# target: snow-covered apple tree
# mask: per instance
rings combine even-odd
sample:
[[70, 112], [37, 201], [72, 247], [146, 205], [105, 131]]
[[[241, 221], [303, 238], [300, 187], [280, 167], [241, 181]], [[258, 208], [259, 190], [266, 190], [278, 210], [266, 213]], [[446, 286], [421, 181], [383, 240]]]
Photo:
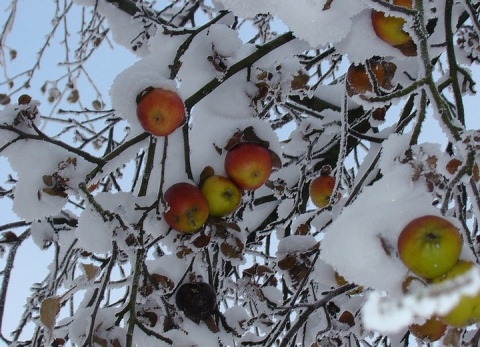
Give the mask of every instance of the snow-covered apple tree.
[[[478, 220], [480, 216], [480, 124], [474, 95], [480, 52], [480, 0], [157, 0], [59, 0], [35, 3], [12, 0], [1, 3], [0, 59], [3, 75], [0, 84], [0, 155], [2, 159], [0, 200], [7, 209], [0, 212], [0, 341], [9, 346], [314, 346], [413, 346], [425, 344], [477, 346], [480, 339], [480, 238]], [[46, 273], [43, 279], [29, 282], [29, 293], [14, 310], [6, 311], [17, 289], [13, 277], [19, 272], [25, 283], [36, 272]], [[45, 268], [31, 256], [34, 248], [51, 257]], [[21, 34], [27, 29], [46, 32], [37, 40]], [[127, 51], [132, 63], [123, 66], [117, 46]], [[28, 268], [19, 266], [20, 257], [27, 257]], [[33, 49], [29, 66], [23, 52]], [[32, 7], [49, 6], [51, 14]], [[120, 66], [113, 77], [105, 72]]]

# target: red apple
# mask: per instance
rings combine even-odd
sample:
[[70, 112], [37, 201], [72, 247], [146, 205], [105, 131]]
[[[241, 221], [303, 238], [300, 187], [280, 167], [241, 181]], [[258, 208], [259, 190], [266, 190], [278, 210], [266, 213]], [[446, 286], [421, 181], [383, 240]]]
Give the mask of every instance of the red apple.
[[188, 233], [193, 233], [202, 227], [209, 215], [208, 205], [207, 201], [200, 190], [192, 184], [181, 182], [173, 185], [164, 192], [164, 199], [167, 204], [167, 209], [164, 213], [165, 222], [174, 229], [181, 232]]
[[255, 190], [264, 184], [270, 176], [272, 169], [272, 159], [269, 150], [263, 146], [259, 144], [251, 142], [245, 142], [236, 145], [230, 150], [228, 152], [225, 159], [225, 172], [230, 179], [241, 188], [247, 190]]
[[333, 191], [335, 184], [335, 178], [331, 176], [327, 175], [321, 175], [311, 180], [309, 188], [310, 197], [314, 205], [320, 208], [323, 208], [329, 205], [331, 195]]
[[208, 203], [210, 216], [223, 217], [233, 212], [240, 204], [242, 196], [242, 192], [232, 181], [225, 177], [216, 175], [212, 175], [203, 182], [200, 188]]
[[[445, 315], [440, 317], [443, 322], [452, 326], [459, 327], [464, 327], [475, 323], [480, 322], [480, 292], [472, 296], [462, 296], [456, 306], [449, 312]], [[470, 270], [476, 265], [470, 261], [459, 260], [454, 267], [440, 277], [434, 279], [432, 283], [439, 283], [456, 278]]]
[[426, 342], [431, 342], [438, 341], [443, 335], [444, 337], [447, 327], [447, 325], [436, 317], [432, 317], [428, 319], [422, 324], [413, 324], [409, 326], [409, 331], [416, 337]]
[[427, 279], [431, 279], [440, 276], [449, 270], [457, 263], [462, 247], [462, 238], [456, 227], [446, 219], [438, 216], [431, 215], [427, 215], [415, 219], [408, 223], [401, 232], [398, 239], [398, 254], [405, 265], [414, 273], [419, 276]]
[[[403, 27], [406, 21], [402, 18], [393, 16], [387, 16], [383, 11], [377, 11], [373, 10], [371, 14], [372, 25], [375, 32], [378, 37], [382, 40], [388, 43], [393, 46], [397, 46], [402, 45], [408, 43], [411, 39], [410, 35], [403, 30]], [[401, 6], [411, 9], [413, 0], [394, 0], [393, 3], [394, 5]]]
[[166, 136], [170, 134], [184, 122], [185, 118], [185, 109], [183, 101], [178, 94], [172, 91], [160, 88], [151, 88], [153, 89], [148, 89], [137, 97], [137, 117], [141, 125], [145, 131], [155, 136]]

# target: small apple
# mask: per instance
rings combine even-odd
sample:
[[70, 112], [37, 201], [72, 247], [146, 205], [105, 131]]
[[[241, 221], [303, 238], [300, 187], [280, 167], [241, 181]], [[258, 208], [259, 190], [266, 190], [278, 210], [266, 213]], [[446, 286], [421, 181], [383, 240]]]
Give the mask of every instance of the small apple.
[[335, 178], [331, 176], [327, 175], [321, 175], [311, 180], [309, 188], [310, 197], [314, 205], [320, 208], [323, 208], [329, 205], [331, 195], [333, 191], [335, 184]]
[[409, 327], [409, 331], [416, 337], [426, 342], [432, 342], [437, 341], [444, 336], [447, 328], [447, 324], [446, 324], [434, 316], [428, 319], [422, 324], [411, 324]]
[[225, 177], [216, 175], [212, 175], [203, 182], [200, 188], [208, 203], [210, 216], [223, 217], [233, 212], [240, 204], [242, 196], [242, 192], [232, 181]]
[[210, 316], [215, 312], [217, 306], [215, 290], [213, 288], [210, 284], [203, 282], [194, 282], [190, 283], [183, 283], [178, 289], [176, 295], [176, 304], [179, 309], [184, 312], [187, 317], [198, 323], [201, 320], [205, 319]]
[[159, 88], [149, 88], [137, 97], [137, 107], [136, 111], [138, 120], [145, 131], [155, 136], [166, 136], [170, 134], [184, 122], [185, 118], [185, 109], [183, 101], [178, 94], [170, 90]]
[[241, 188], [247, 190], [255, 190], [264, 184], [268, 179], [272, 170], [272, 159], [269, 150], [263, 146], [259, 144], [251, 142], [243, 142], [235, 146], [230, 150], [228, 152], [225, 159], [225, 172], [230, 179]]
[[[373, 28], [376, 34], [380, 39], [393, 46], [397, 46], [402, 45], [408, 43], [411, 39], [410, 35], [403, 30], [403, 27], [406, 22], [403, 18], [392, 16], [387, 16], [384, 12], [380, 11], [373, 10], [371, 14], [371, 19]], [[407, 8], [412, 9], [412, 4], [413, 0], [394, 0], [393, 4], [398, 6], [402, 6]]]
[[452, 268], [458, 260], [462, 247], [462, 238], [459, 232], [455, 226], [447, 220], [441, 217], [432, 215], [425, 215], [409, 222], [400, 233], [397, 244], [399, 257], [407, 267], [414, 273], [419, 276], [427, 279], [431, 279], [440, 276]]
[[164, 213], [166, 223], [174, 229], [181, 232], [188, 233], [193, 233], [203, 226], [209, 214], [208, 205], [207, 201], [200, 190], [193, 185], [185, 182], [181, 182], [173, 185], [166, 190], [164, 194], [164, 199], [168, 206], [168, 208]]
[[[472, 296], [462, 296], [456, 306], [449, 312], [445, 315], [440, 317], [443, 322], [452, 326], [459, 327], [464, 327], [475, 323], [480, 322], [480, 292], [476, 295]], [[463, 274], [472, 269], [474, 263], [460, 259], [454, 267], [440, 277], [433, 279], [432, 283], [440, 283], [454, 278]]]

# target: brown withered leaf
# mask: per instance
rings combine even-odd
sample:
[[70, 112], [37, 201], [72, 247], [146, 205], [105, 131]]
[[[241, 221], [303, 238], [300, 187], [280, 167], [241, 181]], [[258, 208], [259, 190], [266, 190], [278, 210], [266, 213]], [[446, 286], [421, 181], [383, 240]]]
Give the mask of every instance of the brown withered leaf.
[[172, 290], [174, 289], [175, 285], [174, 281], [173, 281], [169, 278], [163, 275], [157, 274], [158, 273], [154, 273], [152, 274], [151, 275], [151, 279], [157, 284], [163, 287], [164, 288]]
[[83, 270], [89, 281], [90, 280], [94, 280], [100, 272], [100, 267], [97, 266], [92, 264], [85, 264], [81, 263], [82, 270]]
[[19, 241], [17, 236], [14, 232], [10, 231], [5, 231], [7, 232], [3, 232], [3, 240], [1, 240], [8, 243], [13, 242]]
[[95, 335], [94, 334], [93, 339], [94, 342], [102, 347], [108, 347], [108, 341], [106, 339], [102, 338], [97, 335]]
[[334, 0], [327, 0], [325, 4], [322, 9], [322, 11], [324, 11], [329, 10], [333, 1]]
[[70, 103], [76, 103], [79, 99], [79, 91], [77, 89], [73, 89], [70, 93], [67, 98], [67, 101]]
[[66, 342], [65, 339], [61, 338], [57, 338], [55, 339], [54, 339], [51, 345], [53, 347], [59, 347], [64, 346]]
[[137, 312], [137, 316], [139, 316], [145, 318], [149, 321], [150, 327], [154, 327], [156, 324], [158, 320], [158, 316], [155, 312], [149, 311], [145, 311], [143, 312]]
[[346, 324], [350, 327], [353, 327], [355, 324], [355, 320], [353, 314], [349, 311], [344, 311], [340, 316], [338, 320], [340, 322]]
[[380, 235], [377, 235], [377, 236], [380, 241], [382, 248], [387, 256], [391, 256], [395, 251], [395, 247], [390, 244], [387, 240]]
[[309, 75], [307, 74], [303, 71], [299, 70], [297, 75], [294, 76], [291, 82], [291, 86], [292, 90], [307, 89], [308, 89], [308, 85], [307, 84], [309, 80]]
[[480, 180], [480, 173], [479, 166], [475, 163], [473, 167], [473, 173], [472, 173], [474, 181], [477, 182]]
[[200, 186], [201, 186], [206, 179], [214, 175], [215, 174], [214, 169], [210, 166], [206, 166], [202, 171], [200, 175], [199, 187]]
[[11, 102], [11, 98], [6, 94], [2, 94], [4, 93], [0, 94], [0, 104], [3, 105], [7, 105]]
[[239, 239], [235, 237], [233, 240], [235, 243], [235, 245], [231, 245], [230, 243], [226, 242], [222, 242], [221, 246], [220, 244], [220, 249], [223, 255], [224, 255], [228, 258], [234, 258], [241, 259], [243, 254], [244, 246], [243, 242]]
[[203, 233], [202, 233], [192, 241], [192, 243], [193, 245], [198, 248], [202, 248], [208, 245], [210, 241], [210, 236], [207, 235]]
[[115, 338], [112, 343], [113, 347], [122, 347], [122, 346], [119, 339], [117, 338]]
[[244, 129], [236, 131], [228, 141], [224, 149], [228, 151], [232, 149], [236, 145], [241, 142], [252, 142], [257, 143], [263, 146], [268, 149], [270, 143], [261, 139], [257, 136], [252, 125]]
[[56, 318], [59, 312], [60, 312], [61, 304], [60, 298], [56, 296], [52, 297], [48, 297], [41, 302], [40, 309], [40, 320], [43, 325], [49, 330], [53, 330], [56, 322]]
[[307, 235], [309, 234], [310, 228], [305, 224], [300, 224], [295, 231], [294, 235], [303, 235], [301, 236]]
[[297, 263], [289, 270], [289, 274], [292, 279], [293, 283], [295, 287], [306, 277], [309, 272], [309, 270], [308, 266], [304, 263]]
[[272, 166], [279, 169], [282, 167], [282, 162], [279, 156], [274, 151], [270, 150], [269, 151], [271, 157], [272, 165]]
[[177, 247], [179, 249], [176, 255], [178, 258], [182, 259], [186, 256], [193, 253], [193, 250], [187, 246], [181, 245]]
[[31, 103], [32, 97], [31, 96], [26, 94], [22, 94], [18, 99], [18, 104], [21, 105], [27, 105]]
[[284, 270], [288, 270], [292, 269], [295, 265], [297, 261], [295, 256], [291, 255], [287, 255], [286, 257], [281, 260], [277, 263], [280, 269]]
[[446, 165], [446, 169], [449, 173], [453, 175], [458, 169], [462, 163], [462, 161], [458, 159], [454, 158], [455, 159], [451, 159]]

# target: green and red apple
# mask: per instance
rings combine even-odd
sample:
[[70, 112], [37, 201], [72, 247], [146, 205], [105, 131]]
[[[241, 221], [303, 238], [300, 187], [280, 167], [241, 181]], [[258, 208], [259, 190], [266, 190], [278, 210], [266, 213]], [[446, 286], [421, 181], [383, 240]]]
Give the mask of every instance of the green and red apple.
[[240, 188], [228, 178], [217, 175], [212, 175], [204, 180], [200, 188], [207, 201], [210, 215], [218, 217], [223, 217], [228, 215], [238, 208], [240, 204], [242, 196], [242, 192]]
[[163, 197], [165, 202], [167, 203], [167, 209], [164, 213], [164, 217], [167, 224], [175, 230], [185, 233], [193, 233], [202, 227], [207, 219], [209, 214], [208, 203], [201, 191], [195, 186], [189, 183], [181, 182], [173, 185], [166, 190]]
[[231, 180], [240, 188], [246, 190], [255, 190], [264, 184], [270, 176], [272, 169], [272, 158], [268, 149], [258, 143], [250, 142], [244, 142], [236, 145], [227, 152], [224, 165], [227, 176]]
[[[390, 45], [395, 46], [403, 45], [409, 42], [411, 39], [410, 35], [403, 30], [403, 27], [406, 21], [402, 18], [393, 16], [389, 16], [384, 13], [385, 12], [373, 10], [371, 14], [371, 19], [373, 28], [377, 36], [382, 40]], [[412, 9], [413, 5], [413, 0], [394, 0], [393, 4], [398, 6], [402, 6], [407, 8]]]
[[407, 268], [417, 275], [426, 279], [432, 279], [441, 276], [452, 268], [458, 261], [462, 248], [462, 238], [457, 228], [450, 222], [446, 219], [435, 215], [425, 215], [411, 221], [404, 227], [399, 236], [397, 245], [400, 258]]
[[[440, 317], [443, 322], [449, 325], [457, 327], [463, 327], [480, 322], [480, 292], [472, 296], [463, 295], [457, 305], [449, 312], [445, 315]], [[441, 283], [445, 281], [453, 279], [465, 273], [473, 268], [474, 266], [478, 266], [471, 262], [463, 260], [459, 260], [454, 266], [454, 267], [440, 277], [436, 278], [431, 282], [436, 283]]]
[[161, 88], [148, 88], [137, 97], [137, 107], [136, 111], [138, 120], [145, 131], [155, 136], [166, 136], [170, 134], [182, 124], [185, 120], [185, 107], [182, 99], [176, 92]]

